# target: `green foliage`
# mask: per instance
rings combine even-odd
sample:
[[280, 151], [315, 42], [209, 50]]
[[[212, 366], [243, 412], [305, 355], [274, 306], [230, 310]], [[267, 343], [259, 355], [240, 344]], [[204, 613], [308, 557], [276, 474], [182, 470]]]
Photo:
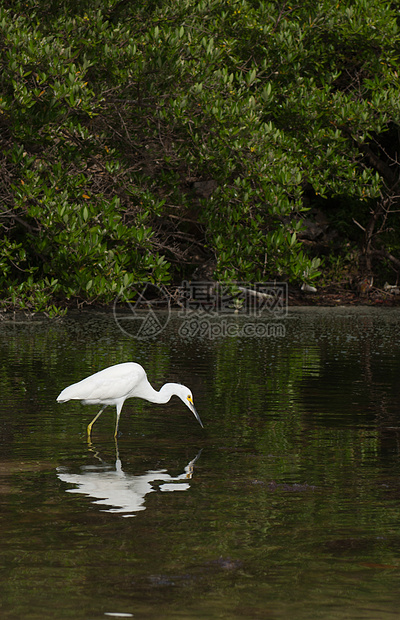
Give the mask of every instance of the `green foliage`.
[[[65, 2], [61, 12], [58, 5], [34, 1], [12, 2], [0, 1], [0, 110], [2, 173], [0, 181], [1, 276], [4, 302], [40, 310], [68, 300], [109, 302], [123, 288], [137, 280], [168, 283], [185, 269], [189, 275], [199, 261], [193, 248], [201, 246], [204, 257], [216, 256], [215, 276], [220, 279], [310, 281], [318, 276], [319, 258], [309, 259], [299, 238], [304, 184], [310, 184], [317, 195], [326, 199], [345, 194], [368, 217], [372, 205], [395, 190], [397, 171], [393, 169], [398, 136], [394, 131], [389, 148], [381, 137], [399, 122], [398, 50], [399, 32], [394, 9], [378, 0], [304, 2], [294, 6], [244, 0], [182, 0], [139, 4], [105, 0], [94, 3]], [[207, 196], [192, 190], [197, 183], [212, 181], [215, 189]]]

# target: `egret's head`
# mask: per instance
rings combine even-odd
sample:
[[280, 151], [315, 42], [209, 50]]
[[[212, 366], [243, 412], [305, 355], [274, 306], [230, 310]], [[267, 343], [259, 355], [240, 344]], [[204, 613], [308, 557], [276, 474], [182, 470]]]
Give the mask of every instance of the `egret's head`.
[[181, 387], [180, 385], [179, 393], [177, 394], [181, 400], [185, 403], [192, 412], [202, 427], [203, 428], [204, 428], [201, 420], [195, 408], [193, 401], [193, 397], [191, 392], [187, 387], [182, 385]]

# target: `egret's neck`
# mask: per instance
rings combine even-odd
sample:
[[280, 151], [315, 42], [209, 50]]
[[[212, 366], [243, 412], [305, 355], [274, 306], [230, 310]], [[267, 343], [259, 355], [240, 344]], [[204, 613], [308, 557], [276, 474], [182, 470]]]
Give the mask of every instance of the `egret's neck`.
[[158, 392], [149, 385], [148, 392], [146, 395], [146, 399], [154, 403], [162, 404], [167, 403], [174, 394], [176, 394], [176, 388], [178, 384], [170, 383], [165, 383]]

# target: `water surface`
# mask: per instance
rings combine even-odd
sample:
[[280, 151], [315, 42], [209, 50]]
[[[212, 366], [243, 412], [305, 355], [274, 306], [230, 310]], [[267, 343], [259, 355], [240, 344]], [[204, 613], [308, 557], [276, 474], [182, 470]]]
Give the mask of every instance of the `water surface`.
[[[295, 309], [278, 322], [284, 330], [264, 330], [264, 337], [202, 333], [182, 335], [181, 319], [174, 315], [158, 338], [138, 340], [120, 331], [112, 316], [92, 313], [55, 321], [1, 322], [0, 327], [0, 526], [0, 617], [33, 619], [130, 617], [154, 618], [388, 619], [398, 617], [400, 554], [399, 378], [400, 366], [400, 311], [393, 309]], [[117, 443], [113, 440], [115, 409], [107, 408], [94, 426], [90, 445], [86, 439], [86, 426], [97, 410], [73, 401], [59, 405], [54, 401], [62, 388], [108, 365], [131, 360], [142, 363], [157, 390], [165, 381], [179, 381], [191, 387], [205, 430], [177, 398], [162, 406], [131, 399], [123, 406]], [[235, 318], [241, 328], [247, 318]]]

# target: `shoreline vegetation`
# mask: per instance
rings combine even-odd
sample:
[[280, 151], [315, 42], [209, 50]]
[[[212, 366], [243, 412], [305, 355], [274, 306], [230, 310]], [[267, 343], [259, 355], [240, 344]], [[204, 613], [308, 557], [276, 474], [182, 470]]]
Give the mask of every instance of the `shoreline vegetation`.
[[189, 0], [125, 3], [115, 0], [48, 2], [33, 0], [0, 0], [0, 310], [62, 316], [69, 308], [108, 307], [136, 282], [153, 283], [173, 297], [181, 281], [250, 282], [288, 282], [290, 303], [315, 305], [356, 304], [397, 305], [400, 276], [400, 33], [397, 4], [371, 0], [305, 2], [293, 4], [251, 0]]
[[[258, 316], [265, 317], [271, 312], [271, 318], [282, 319], [288, 311], [300, 308], [316, 309], [351, 308], [391, 308], [400, 307], [400, 294], [397, 289], [388, 291], [372, 287], [364, 291], [353, 290], [349, 287], [328, 286], [314, 292], [303, 292], [300, 287], [288, 286], [285, 304], [278, 313], [264, 309]], [[143, 299], [141, 304], [128, 302], [124, 303], [94, 304], [70, 305], [69, 307], [59, 308], [53, 313], [46, 310], [36, 311], [18, 308], [0, 309], [0, 322], [12, 320], [26, 322], [47, 319], [55, 319], [63, 317], [72, 317], [80, 315], [113, 315], [117, 318], [129, 315], [134, 314], [139, 317], [154, 312], [182, 312], [185, 306], [180, 302], [178, 289], [163, 290], [163, 294], [158, 297], [150, 296], [147, 301]], [[199, 316], [209, 320], [209, 308], [203, 309], [198, 304], [193, 312], [194, 317]], [[219, 312], [216, 308], [211, 314], [212, 320], [223, 318], [227, 316], [223, 309]], [[251, 308], [247, 316], [245, 310], [239, 308], [237, 313], [247, 317], [255, 314]], [[182, 320], [186, 320], [184, 311]], [[227, 315], [233, 318], [234, 313]], [[200, 314], [195, 314], [198, 309]]]

